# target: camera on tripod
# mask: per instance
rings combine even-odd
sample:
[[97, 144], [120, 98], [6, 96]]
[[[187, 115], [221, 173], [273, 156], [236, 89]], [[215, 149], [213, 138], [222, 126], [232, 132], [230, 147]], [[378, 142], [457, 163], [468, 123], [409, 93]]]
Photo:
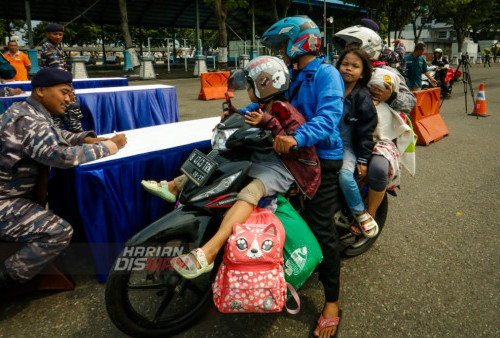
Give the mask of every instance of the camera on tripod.
[[461, 54], [461, 61], [463, 64], [467, 64], [469, 63], [469, 59], [468, 55], [463, 54], [462, 56]]

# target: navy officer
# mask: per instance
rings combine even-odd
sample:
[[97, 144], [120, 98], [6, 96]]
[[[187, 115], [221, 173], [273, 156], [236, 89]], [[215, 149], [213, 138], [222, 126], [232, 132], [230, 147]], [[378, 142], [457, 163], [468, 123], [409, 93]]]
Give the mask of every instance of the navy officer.
[[32, 80], [32, 94], [23, 102], [15, 102], [0, 118], [0, 242], [16, 242], [24, 244], [21, 249], [0, 263], [0, 289], [4, 289], [16, 284], [28, 281], [38, 273], [69, 245], [73, 230], [69, 223], [45, 208], [49, 167], [69, 168], [116, 153], [120, 149], [124, 147], [127, 141], [124, 134], [117, 135], [110, 139], [100, 138], [92, 131], [73, 133], [56, 127], [50, 114], [63, 114], [70, 101], [72, 74], [66, 71], [55, 68], [44, 68], [37, 73]]

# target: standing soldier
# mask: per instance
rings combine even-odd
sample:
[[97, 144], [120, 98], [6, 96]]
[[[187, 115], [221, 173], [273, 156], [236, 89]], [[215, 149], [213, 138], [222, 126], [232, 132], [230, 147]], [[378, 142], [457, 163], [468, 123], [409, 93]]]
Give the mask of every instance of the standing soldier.
[[54, 67], [58, 68], [62, 70], [69, 70], [65, 60], [65, 55], [61, 49], [60, 44], [63, 38], [63, 34], [64, 28], [61, 24], [51, 23], [46, 26], [45, 29], [47, 40], [43, 43], [42, 47], [41, 56], [41, 68], [50, 67]]
[[0, 264], [0, 290], [3, 291], [17, 284], [30, 280], [69, 245], [73, 230], [69, 223], [45, 208], [49, 168], [52, 166], [60, 168], [69, 168], [116, 153], [120, 149], [126, 144], [125, 134], [117, 135], [110, 139], [96, 138], [96, 134], [92, 131], [73, 133], [55, 127], [49, 114], [62, 114], [70, 101], [72, 74], [55, 68], [46, 68], [39, 71], [34, 77], [31, 83], [33, 88], [31, 95], [23, 102], [14, 103], [0, 118], [0, 241], [24, 243], [23, 247]]
[[[65, 55], [60, 47], [60, 44], [63, 38], [64, 27], [60, 24], [53, 23], [46, 25], [45, 29], [47, 38], [46, 42], [42, 45], [41, 60], [41, 68], [50, 67], [55, 67], [62, 70], [70, 70], [65, 60]], [[73, 91], [72, 92], [70, 105], [68, 105], [64, 114], [58, 115], [53, 118], [55, 125], [62, 129], [66, 129], [72, 132], [79, 132], [83, 131], [81, 123], [81, 119], [83, 116], [80, 106]]]

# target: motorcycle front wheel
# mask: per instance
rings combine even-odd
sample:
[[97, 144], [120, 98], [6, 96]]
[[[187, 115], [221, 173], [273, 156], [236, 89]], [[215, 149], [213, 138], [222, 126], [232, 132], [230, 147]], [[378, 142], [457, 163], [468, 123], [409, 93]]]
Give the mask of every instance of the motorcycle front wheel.
[[[105, 300], [107, 311], [114, 324], [123, 332], [134, 337], [149, 337], [170, 336], [184, 330], [198, 320], [208, 304], [212, 293], [211, 286], [213, 275], [216, 270], [191, 280], [184, 279], [172, 269], [169, 263], [167, 269], [162, 262], [154, 261], [155, 257], [149, 256], [146, 267], [142, 269], [127, 269], [127, 271], [118, 271], [113, 267], [106, 284]], [[180, 248], [176, 255], [180, 252], [187, 253], [196, 247], [192, 240], [175, 238], [152, 247], [161, 247]], [[124, 256], [124, 251], [117, 260]]]

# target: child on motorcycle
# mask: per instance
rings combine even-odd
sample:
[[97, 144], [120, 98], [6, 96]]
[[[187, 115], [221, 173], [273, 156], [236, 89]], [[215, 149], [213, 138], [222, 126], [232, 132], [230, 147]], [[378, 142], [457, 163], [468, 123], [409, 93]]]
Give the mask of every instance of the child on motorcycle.
[[[172, 261], [173, 268], [182, 276], [189, 279], [195, 278], [213, 269], [213, 263], [218, 252], [232, 233], [233, 223], [244, 223], [262, 197], [271, 196], [277, 193], [284, 192], [295, 182], [308, 198], [312, 198], [320, 185], [320, 165], [314, 146], [301, 148], [294, 152], [279, 156], [274, 151], [268, 152], [253, 152], [251, 156], [252, 165], [247, 175], [254, 178], [237, 196], [237, 201], [227, 212], [216, 234], [201, 248], [195, 249], [188, 254], [178, 257]], [[230, 81], [234, 83], [247, 84], [249, 98], [255, 104], [248, 106], [244, 113], [247, 123], [270, 130], [274, 136], [283, 135], [292, 135], [297, 128], [305, 122], [305, 118], [290, 104], [286, 100], [282, 94], [288, 90], [290, 80], [288, 70], [283, 61], [278, 58], [270, 56], [261, 56], [252, 60], [244, 70], [239, 70], [232, 75]], [[169, 201], [174, 202], [187, 180], [186, 176], [182, 175], [169, 182], [141, 181], [142, 186], [148, 191]], [[234, 109], [223, 114], [223, 119], [227, 114], [238, 112]]]
[[379, 229], [375, 220], [366, 210], [354, 174], [356, 169], [360, 180], [367, 176], [367, 167], [374, 147], [373, 132], [378, 123], [377, 112], [367, 85], [371, 78], [372, 68], [368, 55], [361, 48], [356, 47], [344, 50], [336, 65], [344, 81], [345, 87], [343, 116], [341, 120], [341, 133], [344, 150], [343, 164], [339, 176], [339, 183], [349, 208], [356, 220], [363, 235], [369, 238], [375, 237], [378, 233]]

